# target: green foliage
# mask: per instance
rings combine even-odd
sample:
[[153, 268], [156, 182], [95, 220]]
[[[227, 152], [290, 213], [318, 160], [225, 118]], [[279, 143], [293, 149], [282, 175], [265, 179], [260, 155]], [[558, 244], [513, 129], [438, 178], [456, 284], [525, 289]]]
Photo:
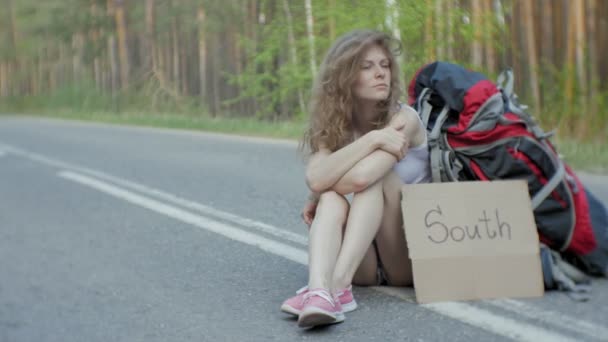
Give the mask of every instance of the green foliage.
[[[187, 70], [189, 83], [196, 83], [198, 43], [196, 33], [202, 28], [208, 40], [208, 73], [216, 73], [224, 90], [219, 98], [221, 112], [215, 114], [227, 117], [246, 116], [265, 121], [304, 120], [307, 114], [300, 104], [300, 95], [307, 104], [313, 79], [304, 1], [282, 0], [173, 0], [155, 2], [156, 19], [154, 29], [157, 46], [164, 54], [164, 69], [171, 70], [170, 56], [174, 38], [172, 27], [179, 26], [177, 38], [192, 70]], [[41, 60], [46, 71], [70, 69], [73, 55], [80, 52], [84, 71], [81, 79], [58, 86], [49, 94], [2, 99], [13, 107], [58, 109], [67, 108], [82, 111], [122, 112], [127, 111], [197, 113], [204, 112], [213, 99], [202, 100], [194, 87], [185, 92], [171, 78], [169, 71], [162, 81], [133, 63], [130, 87], [112, 93], [111, 89], [99, 90], [92, 84], [93, 62], [97, 58], [107, 76], [110, 65], [108, 58], [108, 37], [115, 34], [115, 18], [107, 14], [107, 0], [12, 0], [18, 35], [16, 50], [9, 47], [7, 12], [0, 13], [0, 62], [16, 59], [21, 63], [19, 70], [11, 70], [11, 82], [18, 84], [15, 88], [21, 91], [36, 71], [29, 66]], [[314, 23], [314, 58], [318, 66], [332, 43], [337, 37], [353, 29], [372, 28], [392, 33], [391, 20], [397, 25], [403, 51], [399, 58], [404, 86], [408, 83], [418, 68], [434, 59], [447, 48], [446, 35], [451, 32], [454, 40], [452, 61], [483, 72], [493, 79], [500, 70], [509, 65], [497, 65], [497, 70], [484, 70], [471, 64], [471, 44], [476, 38], [466, 1], [450, 1], [451, 10], [436, 14], [436, 1], [394, 0], [394, 8], [387, 8], [386, 1], [366, 0], [312, 0]], [[572, 101], [564, 95], [567, 82], [567, 69], [540, 61], [542, 108], [532, 108], [544, 127], [558, 127], [561, 133], [583, 139], [606, 139], [608, 135], [608, 89], [593, 96], [573, 81]], [[142, 61], [141, 39], [145, 32], [145, 1], [125, 1], [131, 58]], [[492, 14], [486, 13], [484, 17], [489, 24], [482, 30], [480, 39], [492, 42], [497, 55], [511, 54], [521, 61], [523, 51], [509, 51], [509, 30]], [[288, 36], [288, 22], [284, 6], [286, 2], [291, 13], [297, 63], [293, 63]], [[234, 66], [236, 45], [243, 51], [243, 71]], [[523, 86], [516, 90], [524, 102], [531, 103], [530, 90]], [[513, 18], [512, 1], [501, 1], [505, 15]], [[203, 7], [207, 16], [203, 27], [198, 27], [197, 10]], [[74, 36], [84, 36], [84, 45], [81, 50], [72, 45]], [[43, 92], [52, 85], [47, 75], [41, 79]], [[252, 4], [256, 5], [256, 19], [249, 12]], [[525, 70], [515, 76], [526, 80]], [[58, 76], [71, 80], [67, 72]]]

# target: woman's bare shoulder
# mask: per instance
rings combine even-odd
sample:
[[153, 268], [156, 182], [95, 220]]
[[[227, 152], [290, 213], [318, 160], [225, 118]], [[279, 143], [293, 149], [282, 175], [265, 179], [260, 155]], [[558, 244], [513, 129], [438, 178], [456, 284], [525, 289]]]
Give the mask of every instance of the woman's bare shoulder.
[[418, 114], [415, 109], [403, 103], [399, 110], [393, 117], [391, 120], [391, 123], [397, 123], [405, 125], [405, 133], [410, 137], [410, 147], [414, 147], [419, 145], [423, 143], [425, 138], [424, 135], [424, 130]]
[[393, 114], [391, 119], [391, 123], [403, 123], [408, 124], [416, 123], [418, 119], [418, 114], [413, 108], [406, 104], [401, 104], [399, 110]]

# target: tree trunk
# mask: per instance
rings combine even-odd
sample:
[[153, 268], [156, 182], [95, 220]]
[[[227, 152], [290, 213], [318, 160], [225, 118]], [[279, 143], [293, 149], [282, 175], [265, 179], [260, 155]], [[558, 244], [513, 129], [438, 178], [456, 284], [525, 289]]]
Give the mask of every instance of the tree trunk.
[[395, 0], [385, 0], [385, 6], [386, 10], [385, 21], [386, 27], [397, 40], [401, 40], [401, 37], [399, 27], [399, 11]]
[[599, 47], [603, 47], [606, 41], [608, 41], [608, 2], [604, 1], [597, 2], [598, 7], [597, 16], [597, 35], [595, 43], [598, 48], [597, 54], [598, 68], [598, 80], [600, 89], [604, 89], [608, 88], [608, 63], [600, 62], [604, 60], [604, 56], [603, 51], [600, 51]]
[[188, 81], [187, 64], [189, 47], [188, 42], [188, 36], [184, 30], [182, 25], [178, 25], [178, 35], [180, 38], [180, 42], [178, 52], [180, 62], [178, 70], [179, 70], [180, 80], [179, 89], [180, 87], [180, 94], [187, 95], [188, 93]]
[[93, 61], [93, 67], [94, 79], [96, 88], [99, 92], [103, 90], [103, 83], [101, 70], [100, 59], [96, 56]]
[[8, 63], [4, 61], [0, 61], [0, 97], [5, 97], [9, 96], [8, 85], [8, 69], [7, 65]]
[[202, 104], [206, 106], [207, 78], [207, 51], [206, 47], [207, 43], [206, 31], [205, 27], [206, 23], [206, 15], [204, 7], [201, 5], [199, 5], [197, 13], [198, 29], [198, 41], [199, 63], [199, 94]]
[[[239, 32], [235, 30], [234, 53], [236, 62], [235, 67], [235, 71], [237, 75], [243, 74], [244, 70], [244, 54], [243, 47], [241, 41], [239, 37]], [[239, 115], [243, 115], [247, 114], [247, 107], [245, 101], [241, 100], [238, 101], [238, 109]], [[236, 86], [233, 86], [234, 92], [234, 97], [239, 96], [240, 89]], [[299, 87], [297, 92], [301, 93], [301, 89]]]
[[211, 112], [213, 117], [220, 115], [220, 103], [221, 99], [220, 94], [220, 62], [221, 55], [220, 48], [220, 36], [221, 32], [214, 35], [213, 44], [213, 49], [210, 51], [213, 51], [212, 68], [211, 77], [212, 75], [211, 93], [212, 91]]
[[543, 20], [541, 21], [542, 25], [541, 53], [541, 64], [545, 65], [549, 65], [554, 62], [553, 53], [554, 50], [553, 45], [553, 12], [552, 8], [554, 7], [553, 0], [542, 0], [542, 5]]
[[[501, 0], [492, 0], [494, 16], [496, 17], [496, 21], [499, 27], [498, 34], [502, 36], [508, 29], [506, 26], [505, 14], [504, 14], [502, 2]], [[504, 65], [508, 63], [506, 53], [502, 52], [498, 57], [496, 57], [497, 61], [496, 62], [500, 67], [504, 67]], [[494, 52], [496, 56], [496, 46], [493, 46]], [[508, 49], [502, 49], [503, 51]]]
[[454, 42], [455, 42], [453, 29], [454, 25], [453, 21], [454, 15], [452, 14], [453, 8], [453, 0], [447, 0], [445, 3], [445, 13], [447, 17], [446, 19], [447, 23], [446, 32], [447, 39], [446, 48], [446, 56], [448, 61], [452, 61], [454, 58]]
[[553, 64], [560, 70], [564, 70], [566, 61], [567, 52], [561, 53], [562, 51], [566, 51], [568, 47], [569, 29], [570, 20], [568, 19], [570, 9], [568, 0], [557, 1], [549, 0], [549, 2], [553, 5], [552, 10], [552, 17], [553, 38], [552, 42], [553, 46]]
[[[297, 68], [299, 64], [298, 62], [296, 44], [293, 28], [293, 20], [289, 6], [288, 0], [283, 0], [283, 5], [286, 18], [287, 22], [287, 28], [289, 49], [291, 62], [294, 68]], [[302, 91], [301, 87], [298, 87], [298, 100], [300, 108], [301, 113], [306, 113], [306, 108]]]
[[118, 56], [116, 52], [116, 40], [113, 34], [108, 37], [108, 55], [110, 67], [110, 91], [114, 102], [118, 91], [120, 87], [120, 74]]
[[179, 52], [180, 46], [178, 28], [178, 18], [174, 17], [171, 23], [171, 34], [172, 34], [171, 38], [172, 44], [172, 66], [173, 82], [176, 93], [180, 93], [180, 84], [181, 80], [180, 76], [180, 56]]
[[491, 0], [482, 0], [482, 19], [484, 32], [483, 33], [483, 42], [485, 63], [487, 71], [492, 72], [496, 72], [496, 60], [493, 35], [493, 29], [490, 14], [492, 11]]
[[575, 6], [574, 19], [575, 21], [576, 69], [578, 88], [576, 94], [578, 94], [576, 103], [578, 103], [577, 109], [575, 114], [577, 118], [576, 132], [579, 139], [584, 138], [589, 128], [589, 118], [587, 110], [587, 99], [588, 93], [585, 60], [585, 12], [583, 0], [572, 0]]
[[522, 14], [521, 12], [522, 23], [525, 33], [526, 52], [528, 63], [529, 82], [532, 95], [533, 98], [534, 110], [538, 112], [542, 111], [540, 103], [540, 95], [538, 79], [538, 66], [535, 39], [533, 10], [531, 1], [522, 1], [521, 6]]
[[55, 73], [55, 64], [54, 59], [53, 52], [51, 47], [48, 47], [45, 52], [45, 56], [44, 60], [46, 61], [46, 68], [48, 83], [47, 90], [49, 93], [55, 90], [56, 86]]
[[8, 32], [7, 36], [8, 40], [9, 61], [16, 63], [17, 61], [17, 48], [16, 44], [17, 40], [17, 30], [15, 24], [15, 14], [13, 9], [12, 0], [5, 0], [6, 13], [7, 17], [8, 27]]
[[[587, 82], [585, 66], [585, 17], [583, 0], [573, 0], [575, 8], [574, 16], [576, 29], [575, 28], [576, 34], [576, 70], [579, 88], [581, 94], [587, 94]], [[581, 99], [585, 98], [581, 95]]]
[[[93, 58], [93, 62], [91, 66], [92, 68], [93, 81], [95, 85], [95, 89], [100, 92], [103, 91], [103, 84], [101, 68], [100, 61], [100, 53], [96, 52]], [[90, 44], [95, 51], [99, 49], [100, 38], [101, 34], [99, 26], [90, 27], [90, 31], [88, 32], [88, 36], [90, 40]], [[90, 15], [93, 20], [97, 20], [101, 15], [97, 4], [95, 1], [91, 1], [90, 8]]]
[[155, 11], [155, 0], [146, 0], [145, 5], [145, 34], [143, 54], [143, 65], [145, 72], [149, 72], [152, 70], [156, 69], [155, 57], [156, 43], [156, 33], [155, 26], [156, 28]]
[[157, 73], [160, 75], [164, 76], [167, 74], [165, 73], [166, 67], [166, 60], [165, 55], [166, 57], [165, 51], [164, 44], [157, 44], [156, 48], [156, 52], [158, 64], [158, 70], [155, 70], [155, 73]]
[[63, 87], [67, 83], [65, 79], [70, 79], [68, 72], [68, 68], [66, 67], [68, 58], [68, 53], [65, 51], [67, 50], [64, 44], [60, 43], [58, 46], [59, 50], [59, 59], [57, 63], [56, 74], [57, 72], [58, 86], [59, 88]]
[[109, 60], [109, 56], [107, 46], [105, 50], [105, 51], [102, 55], [100, 61], [101, 82], [102, 82], [101, 87], [104, 94], [112, 93], [111, 92], [111, 73], [109, 72], [110, 68], [108, 66]]
[[36, 58], [34, 57], [33, 56], [29, 62], [29, 66], [28, 75], [29, 73], [28, 82], [29, 95], [37, 96], [38, 94], [37, 70], [37, 65]]
[[[247, 56], [255, 56], [257, 52], [257, 44], [258, 36], [257, 29], [259, 24], [258, 11], [259, 0], [251, 0], [250, 3], [248, 16], [250, 21], [249, 30], [251, 44], [250, 48], [247, 52]], [[249, 114], [254, 116], [257, 112], [258, 108], [258, 102], [256, 97], [250, 98]], [[255, 63], [253, 68], [256, 68]]]
[[84, 70], [83, 61], [84, 57], [85, 41], [83, 33], [77, 32], [72, 37], [72, 47], [73, 51], [72, 58], [72, 72], [73, 76], [72, 81], [76, 83], [82, 82], [84, 78]]
[[44, 67], [43, 65], [44, 61], [43, 56], [42, 49], [39, 48], [37, 52], [37, 59], [36, 57], [37, 63], [36, 73], [37, 85], [37, 93], [40, 94], [45, 91], [44, 90], [44, 86], [43, 88], [44, 80]]
[[16, 70], [18, 67], [18, 53], [16, 43], [18, 39], [17, 36], [17, 30], [15, 24], [15, 14], [13, 9], [12, 0], [5, 0], [6, 16], [8, 24], [8, 31], [7, 35], [8, 41], [8, 60], [5, 64], [4, 74], [5, 84], [4, 86], [6, 94], [11, 95], [16, 95], [20, 94], [15, 89], [14, 85], [18, 79], [12, 73], [13, 66]]
[[[568, 28], [566, 54], [564, 61], [564, 66], [567, 73], [565, 85], [565, 98], [567, 107], [566, 111], [570, 114], [573, 103], [574, 89], [574, 75], [575, 67], [574, 69], [576, 48], [576, 31], [575, 18], [568, 17], [566, 24]], [[576, 10], [575, 8], [576, 4], [573, 2], [568, 2], [569, 7], [567, 13], [574, 14]]]
[[328, 21], [329, 31], [329, 35], [330, 41], [334, 41], [336, 37], [336, 32], [335, 11], [335, 0], [328, 0], [328, 6], [329, 16]]
[[444, 34], [443, 34], [445, 18], [442, 7], [444, 0], [434, 0], [435, 25], [434, 29], [435, 33], [436, 51], [437, 59], [442, 61], [445, 57], [445, 51]]
[[[396, 0], [385, 0], [386, 13], [385, 18], [385, 22], [387, 29], [391, 32], [393, 37], [399, 41], [401, 41], [401, 34], [399, 26], [399, 9], [395, 1]], [[405, 49], [403, 49], [401, 55], [397, 59], [398, 64], [402, 67], [405, 63]]]
[[471, 54], [471, 61], [474, 67], [478, 68], [482, 68], [482, 59], [483, 55], [482, 44], [482, 31], [483, 23], [481, 9], [480, 0], [471, 0], [471, 24], [473, 27], [473, 38]]
[[128, 37], [126, 23], [125, 7], [124, 6], [125, 0], [114, 0], [114, 11], [116, 26], [116, 31], [118, 39], [118, 51], [120, 63], [120, 78], [122, 87], [127, 87], [130, 82], [130, 76], [129, 53], [127, 38]]
[[316, 77], [317, 71], [316, 54], [315, 47], [314, 24], [314, 20], [312, 8], [312, 0], [305, 0], [306, 20], [307, 33], [309, 46], [310, 63], [311, 71], [313, 78]]
[[430, 6], [427, 2], [426, 4], [426, 12], [424, 40], [425, 52], [425, 56], [427, 60], [432, 61], [436, 60], [435, 51], [435, 47], [436, 43], [434, 39], [433, 24], [433, 12]]
[[166, 81], [171, 82], [173, 81], [173, 60], [172, 55], [173, 48], [172, 46], [173, 42], [171, 30], [166, 31], [164, 43], [162, 47], [163, 58], [164, 62], [164, 66], [162, 74], [165, 78]]
[[596, 25], [597, 5], [596, 0], [587, 0], [586, 4], [587, 22], [588, 42], [589, 46], [588, 50], [589, 58], [588, 68], [589, 82], [589, 89], [590, 89], [588, 97], [589, 108], [589, 112], [594, 114], [598, 112], [598, 91], [599, 87], [598, 74], [598, 64], [596, 40]]

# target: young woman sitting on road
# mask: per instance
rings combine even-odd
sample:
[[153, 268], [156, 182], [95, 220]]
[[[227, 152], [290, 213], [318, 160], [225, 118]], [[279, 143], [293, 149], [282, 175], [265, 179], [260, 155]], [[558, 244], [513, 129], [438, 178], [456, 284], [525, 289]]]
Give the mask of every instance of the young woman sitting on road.
[[[309, 228], [309, 284], [282, 304], [281, 310], [298, 316], [298, 326], [305, 327], [344, 322], [344, 313], [354, 310], [357, 305], [353, 296], [351, 284], [362, 286], [380, 285], [407, 286], [412, 284], [411, 263], [403, 230], [400, 202], [402, 185], [430, 181], [426, 132], [416, 112], [410, 107], [398, 101], [402, 93], [399, 72], [392, 49], [399, 44], [390, 35], [370, 30], [357, 30], [340, 37], [328, 51], [314, 84], [310, 109], [310, 124], [302, 143], [304, 149], [310, 153], [306, 169], [306, 181], [311, 193], [301, 215]], [[351, 202], [345, 197], [352, 193]]]

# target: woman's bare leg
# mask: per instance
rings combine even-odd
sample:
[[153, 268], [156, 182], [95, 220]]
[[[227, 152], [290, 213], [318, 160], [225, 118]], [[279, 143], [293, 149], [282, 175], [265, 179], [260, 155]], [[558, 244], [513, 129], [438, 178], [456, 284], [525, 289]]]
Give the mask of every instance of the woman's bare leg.
[[378, 251], [389, 285], [396, 286], [410, 286], [413, 281], [411, 260], [409, 258], [407, 244], [403, 227], [403, 220], [401, 206], [401, 191], [403, 184], [400, 179], [392, 170], [383, 180], [384, 207], [382, 220], [379, 231], [376, 236], [376, 243]]
[[376, 251], [373, 243], [368, 249], [364, 257], [356, 271], [353, 277], [352, 282], [353, 285], [364, 286], [373, 286], [378, 284], [378, 261]]
[[332, 191], [328, 191], [321, 195], [309, 233], [309, 289], [320, 288], [332, 289], [332, 277], [338, 254], [341, 248], [342, 241], [343, 227], [346, 221], [349, 205], [345, 198], [341, 195]]
[[[370, 248], [371, 244], [379, 229], [383, 213], [383, 190], [382, 181], [378, 181], [366, 189], [354, 195], [348, 216], [342, 246], [338, 255], [333, 275], [333, 289], [341, 289], [350, 285], [356, 272], [360, 267], [365, 256], [368, 255], [366, 263], [360, 273], [366, 273], [366, 278], [369, 277], [368, 269], [374, 264], [369, 256], [374, 250]], [[374, 280], [375, 278], [375, 267], [374, 269]], [[370, 266], [367, 265], [371, 262]]]

